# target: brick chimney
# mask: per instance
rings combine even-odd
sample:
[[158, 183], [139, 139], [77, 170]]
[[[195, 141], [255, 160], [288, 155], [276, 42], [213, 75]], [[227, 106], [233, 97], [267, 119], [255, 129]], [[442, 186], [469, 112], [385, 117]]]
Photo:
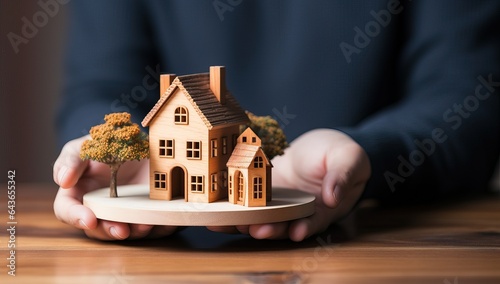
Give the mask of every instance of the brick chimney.
[[215, 95], [217, 99], [221, 104], [225, 104], [226, 87], [225, 80], [225, 67], [223, 66], [211, 66], [210, 69], [210, 88]]
[[162, 97], [165, 93], [168, 88], [172, 83], [176, 76], [175, 74], [161, 74], [160, 77], [160, 97]]

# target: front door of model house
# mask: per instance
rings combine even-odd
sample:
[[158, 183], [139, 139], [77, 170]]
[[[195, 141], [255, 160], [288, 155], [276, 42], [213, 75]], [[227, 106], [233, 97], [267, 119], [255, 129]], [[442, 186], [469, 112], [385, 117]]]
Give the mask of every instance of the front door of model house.
[[171, 174], [171, 187], [170, 187], [172, 191], [172, 199], [179, 197], [186, 199], [188, 197], [185, 193], [185, 173], [184, 169], [178, 166], [172, 169]]

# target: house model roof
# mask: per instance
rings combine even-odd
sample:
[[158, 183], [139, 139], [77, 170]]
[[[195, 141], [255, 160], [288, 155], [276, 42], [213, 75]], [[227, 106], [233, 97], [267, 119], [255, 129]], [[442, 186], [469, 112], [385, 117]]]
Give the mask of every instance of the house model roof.
[[273, 166], [264, 154], [261, 146], [238, 143], [232, 153], [232, 154], [227, 163], [227, 167], [243, 168], [247, 168], [252, 163], [254, 159], [257, 155], [259, 151], [262, 151], [263, 160], [266, 165]]
[[176, 77], [155, 105], [141, 123], [144, 127], [148, 126], [162, 107], [169, 99], [178, 87], [191, 103], [201, 118], [205, 123], [208, 129], [222, 125], [241, 124], [248, 122], [248, 118], [244, 111], [239, 105], [232, 95], [227, 90], [225, 93], [225, 100], [224, 105], [220, 103], [210, 88], [210, 73], [203, 73], [201, 74], [196, 74], [180, 76]]
[[261, 146], [261, 140], [250, 127], [247, 127], [240, 135], [237, 140], [238, 142], [232, 153], [232, 154], [227, 163], [227, 167], [246, 168], [251, 164], [259, 152], [264, 159], [264, 162], [268, 165], [272, 167], [271, 163], [265, 154]]

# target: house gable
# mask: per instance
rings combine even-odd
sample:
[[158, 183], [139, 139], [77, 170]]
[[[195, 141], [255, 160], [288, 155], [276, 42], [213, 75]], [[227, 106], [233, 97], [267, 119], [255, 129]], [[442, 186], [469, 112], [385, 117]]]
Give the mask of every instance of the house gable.
[[248, 117], [231, 94], [227, 90], [224, 94], [225, 97], [224, 104], [220, 103], [215, 95], [210, 88], [210, 75], [207, 73], [180, 76], [175, 79], [144, 119], [141, 124], [145, 127], [150, 125], [161, 109], [169, 101], [171, 96], [177, 88], [185, 94], [191, 104], [209, 129], [220, 126], [240, 124], [244, 124], [248, 122]]
[[247, 127], [240, 135], [237, 140], [238, 143], [241, 143], [250, 145], [261, 146], [261, 140], [250, 127]]
[[[192, 158], [187, 156], [188, 147], [187, 143], [188, 141], [200, 143], [200, 151], [194, 154], [199, 155], [198, 160], [204, 160], [208, 159], [208, 130], [205, 123], [189, 100], [189, 97], [185, 95], [185, 91], [176, 87], [168, 94], [169, 97], [168, 102], [160, 108], [150, 124], [150, 138], [151, 158], [154, 159], [159, 152], [159, 140], [168, 140], [172, 141], [175, 154], [172, 158], [175, 158], [177, 162], [184, 163], [188, 163], [187, 159]], [[176, 122], [175, 113], [179, 108], [185, 111], [186, 123], [182, 123]]]
[[249, 126], [243, 133], [241, 133], [237, 139], [237, 144], [227, 164], [228, 167], [243, 168], [253, 168], [253, 164], [255, 157], [261, 157], [263, 162], [264, 166], [268, 166], [272, 167], [272, 165], [261, 147], [261, 140]]
[[[204, 117], [200, 115], [195, 106], [194, 107], [189, 98], [182, 89], [175, 87], [168, 96], [168, 102], [163, 104], [158, 110], [150, 123], [149, 122], [150, 132], [157, 128], [155, 124], [160, 124], [161, 132], [170, 136], [183, 137], [189, 137], [193, 135], [187, 135], [177, 132], [183, 130], [186, 132], [198, 132], [203, 131], [205, 137], [208, 130]], [[181, 115], [176, 115], [177, 110], [181, 110]]]

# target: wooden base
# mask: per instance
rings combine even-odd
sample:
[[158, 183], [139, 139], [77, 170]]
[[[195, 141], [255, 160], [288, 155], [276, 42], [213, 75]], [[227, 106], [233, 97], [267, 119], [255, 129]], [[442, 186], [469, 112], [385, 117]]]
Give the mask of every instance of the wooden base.
[[278, 188], [273, 188], [273, 200], [264, 207], [248, 207], [232, 204], [225, 200], [209, 203], [203, 203], [185, 202], [183, 198], [169, 201], [163, 200], [153, 200], [149, 198], [149, 185], [127, 185], [118, 187], [118, 198], [109, 198], [109, 188], [100, 189], [86, 194], [84, 198], [84, 205], [91, 209], [99, 219], [129, 223], [180, 226], [222, 226], [260, 224], [279, 222], [297, 219], [309, 216], [314, 213], [314, 196], [301, 191]]

